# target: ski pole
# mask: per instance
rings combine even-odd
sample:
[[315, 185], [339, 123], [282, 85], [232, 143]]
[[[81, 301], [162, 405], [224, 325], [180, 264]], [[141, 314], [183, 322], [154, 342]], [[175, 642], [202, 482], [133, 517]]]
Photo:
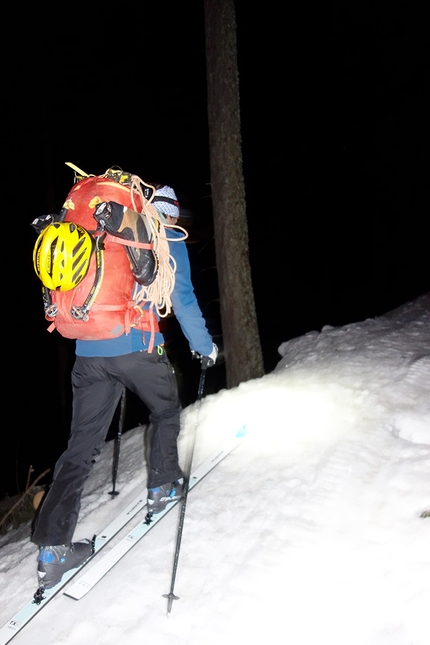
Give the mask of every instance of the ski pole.
[[200, 415], [201, 401], [203, 397], [205, 378], [208, 365], [208, 357], [202, 357], [202, 364], [197, 398], [198, 406], [196, 417], [196, 421], [194, 426], [188, 460], [184, 475], [184, 489], [179, 522], [177, 532], [176, 544], [173, 568], [171, 580], [170, 592], [162, 596], [168, 599], [168, 605], [167, 614], [169, 615], [171, 611], [173, 601], [180, 598], [174, 594], [174, 590], [178, 564], [182, 537], [183, 528], [184, 524], [191, 472], [199, 415]]
[[117, 434], [115, 438], [114, 453], [112, 475], [113, 489], [108, 493], [113, 497], [119, 495], [119, 491], [116, 491], [116, 483], [118, 470], [121, 438], [124, 427], [125, 421], [126, 399], [126, 389], [124, 386], [121, 397], [120, 410], [120, 414], [118, 424], [118, 429]]

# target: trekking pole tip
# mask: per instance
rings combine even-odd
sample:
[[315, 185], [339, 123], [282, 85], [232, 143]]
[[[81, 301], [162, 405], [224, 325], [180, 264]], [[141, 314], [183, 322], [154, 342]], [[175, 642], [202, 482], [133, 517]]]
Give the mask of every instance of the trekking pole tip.
[[168, 599], [168, 605], [167, 612], [167, 616], [169, 616], [171, 612], [173, 601], [173, 600], [177, 600], [180, 598], [171, 592], [168, 594], [163, 594], [163, 597]]

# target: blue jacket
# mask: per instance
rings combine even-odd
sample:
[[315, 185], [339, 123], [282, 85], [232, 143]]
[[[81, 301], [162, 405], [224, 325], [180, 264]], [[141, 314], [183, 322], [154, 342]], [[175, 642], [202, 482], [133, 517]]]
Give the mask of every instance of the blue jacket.
[[[171, 297], [173, 311], [189, 344], [191, 349], [205, 357], [212, 352], [213, 342], [207, 329], [206, 324], [196, 298], [191, 280], [191, 273], [188, 252], [184, 241], [175, 241], [169, 244], [170, 253], [176, 262], [175, 284]], [[130, 334], [125, 334], [115, 339], [92, 341], [76, 340], [76, 352], [77, 356], [94, 357], [102, 357], [117, 356], [139, 351], [147, 351], [150, 339], [150, 333], [132, 329]], [[179, 238], [183, 235], [174, 229], [166, 228], [168, 238]], [[153, 346], [161, 345], [164, 341], [162, 333], [156, 332]]]

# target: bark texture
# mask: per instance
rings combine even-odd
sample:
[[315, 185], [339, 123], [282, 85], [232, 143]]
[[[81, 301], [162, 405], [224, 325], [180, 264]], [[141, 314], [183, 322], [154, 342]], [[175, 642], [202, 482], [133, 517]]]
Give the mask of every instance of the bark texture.
[[226, 370], [227, 388], [235, 387], [241, 382], [262, 376], [264, 371], [250, 268], [244, 180], [243, 173], [240, 122], [239, 80], [237, 62], [237, 45], [234, 0], [205, 0], [205, 18], [207, 85], [211, 184], [215, 237], [215, 242]]

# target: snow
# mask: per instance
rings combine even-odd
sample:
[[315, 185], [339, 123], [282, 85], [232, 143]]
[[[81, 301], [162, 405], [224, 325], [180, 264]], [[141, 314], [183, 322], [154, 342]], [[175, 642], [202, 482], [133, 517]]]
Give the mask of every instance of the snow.
[[[75, 601], [60, 592], [13, 640], [14, 645], [109, 645], [114, 644], [141, 645], [230, 645], [258, 641], [299, 645], [429, 645], [428, 612], [430, 605], [430, 517], [424, 516], [430, 506], [430, 293], [381, 317], [336, 328], [328, 326], [281, 344], [279, 364], [271, 374], [210, 396], [184, 410], [179, 449], [185, 463], [196, 430], [195, 466], [230, 441], [231, 436], [246, 423], [247, 437], [189, 495], [175, 588], [178, 597], [168, 617], [165, 593], [169, 593], [179, 505], [152, 529], [83, 600]], [[76, 537], [90, 536], [102, 527], [145, 486], [144, 443], [142, 427], [127, 432], [122, 439], [118, 485], [119, 497], [109, 498], [113, 442], [107, 443], [86, 487]], [[36, 589], [36, 546], [29, 541], [29, 525], [2, 537], [0, 573], [0, 626], [7, 622]]]

